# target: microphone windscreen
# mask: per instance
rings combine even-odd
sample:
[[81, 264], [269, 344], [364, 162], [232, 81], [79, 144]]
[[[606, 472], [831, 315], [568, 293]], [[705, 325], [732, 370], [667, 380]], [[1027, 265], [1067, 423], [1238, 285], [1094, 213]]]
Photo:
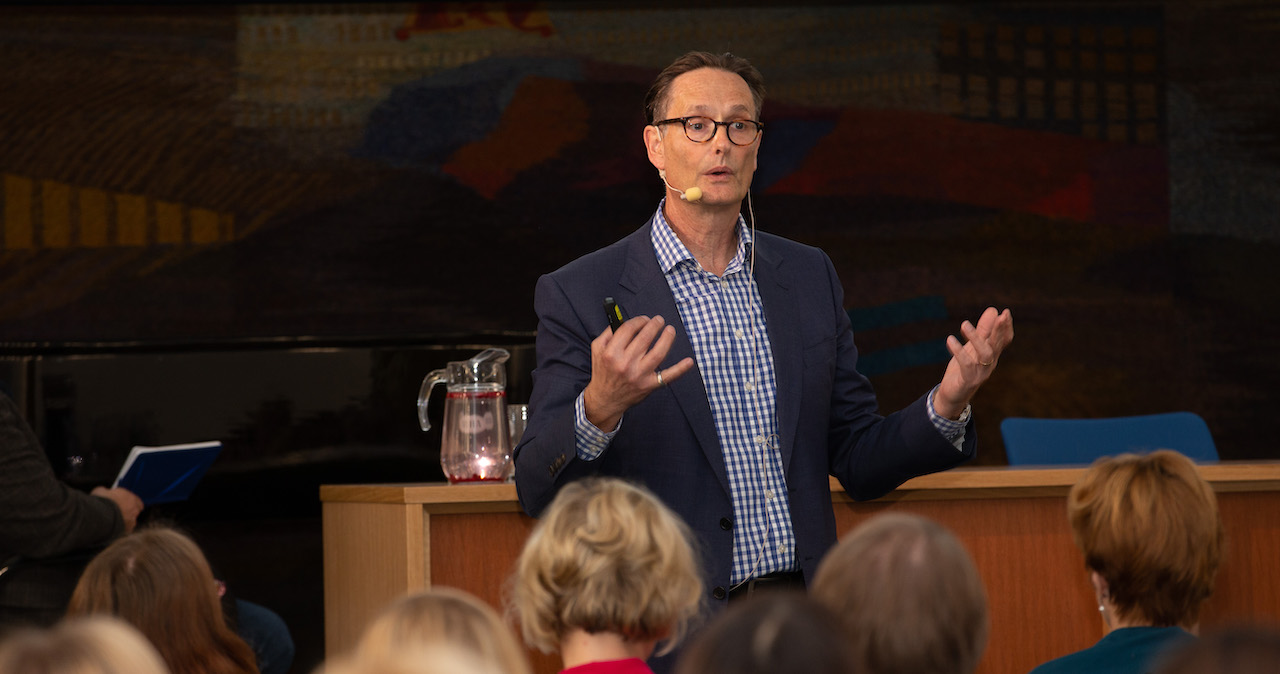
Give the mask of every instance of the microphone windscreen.
[[699, 201], [702, 195], [702, 190], [698, 187], [694, 186], [689, 188], [683, 193], [682, 198], [690, 202], [695, 202]]

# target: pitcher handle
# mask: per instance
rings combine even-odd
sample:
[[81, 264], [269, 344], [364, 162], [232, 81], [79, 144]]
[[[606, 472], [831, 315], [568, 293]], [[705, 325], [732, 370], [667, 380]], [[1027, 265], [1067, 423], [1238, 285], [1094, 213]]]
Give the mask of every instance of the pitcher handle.
[[428, 417], [428, 404], [431, 393], [436, 384], [446, 383], [447, 379], [446, 369], [437, 369], [428, 373], [424, 379], [420, 388], [418, 400], [418, 415], [421, 429], [425, 432], [431, 430], [431, 424]]
[[504, 363], [509, 359], [510, 354], [507, 350], [495, 347], [486, 349], [477, 354], [467, 361], [468, 370], [473, 373], [477, 373], [479, 364], [483, 362], [492, 361], [499, 364]]

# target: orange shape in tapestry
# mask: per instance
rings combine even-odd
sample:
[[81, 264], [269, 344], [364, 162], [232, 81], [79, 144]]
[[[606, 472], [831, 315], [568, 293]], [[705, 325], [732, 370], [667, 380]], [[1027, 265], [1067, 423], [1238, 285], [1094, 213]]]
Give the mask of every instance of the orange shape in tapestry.
[[575, 92], [572, 83], [562, 80], [530, 76], [521, 82], [494, 130], [482, 140], [463, 146], [443, 165], [442, 170], [491, 200], [520, 173], [559, 155], [564, 148], [585, 138], [588, 131], [588, 108]]
[[448, 2], [444, 3], [418, 3], [414, 11], [406, 21], [406, 25], [396, 30], [396, 39], [405, 40], [416, 34], [439, 32], [477, 30], [493, 28], [508, 28], [547, 37], [555, 32], [548, 14], [544, 9], [536, 9], [536, 3], [529, 2], [486, 3], [482, 2]]

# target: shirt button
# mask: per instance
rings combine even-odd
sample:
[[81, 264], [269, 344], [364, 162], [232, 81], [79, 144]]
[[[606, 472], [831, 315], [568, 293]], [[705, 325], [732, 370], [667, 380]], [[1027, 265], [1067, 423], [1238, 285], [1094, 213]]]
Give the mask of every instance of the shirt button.
[[727, 280], [720, 280], [720, 285], [722, 289], [728, 289], [729, 285]]
[[752, 381], [748, 381], [745, 383], [745, 387], [747, 391], [754, 391], [755, 387], [755, 383]]
[[737, 338], [741, 339], [744, 335], [743, 330], [739, 328], [740, 329], [735, 329], [734, 333]]
[[785, 555], [787, 552], [787, 546], [784, 544], [779, 544], [778, 548], [778, 552]]
[[755, 444], [760, 445], [764, 444], [764, 439], [763, 435], [757, 434], [754, 438]]
[[765, 495], [768, 500], [772, 501], [774, 498], [774, 494], [773, 490], [769, 489], [770, 490], [766, 490]]

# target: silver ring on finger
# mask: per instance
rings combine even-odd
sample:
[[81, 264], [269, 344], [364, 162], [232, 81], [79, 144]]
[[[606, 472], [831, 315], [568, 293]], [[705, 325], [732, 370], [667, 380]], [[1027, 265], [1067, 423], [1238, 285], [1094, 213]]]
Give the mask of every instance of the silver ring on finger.
[[661, 370], [656, 370], [655, 372], [659, 386], [666, 386]]

